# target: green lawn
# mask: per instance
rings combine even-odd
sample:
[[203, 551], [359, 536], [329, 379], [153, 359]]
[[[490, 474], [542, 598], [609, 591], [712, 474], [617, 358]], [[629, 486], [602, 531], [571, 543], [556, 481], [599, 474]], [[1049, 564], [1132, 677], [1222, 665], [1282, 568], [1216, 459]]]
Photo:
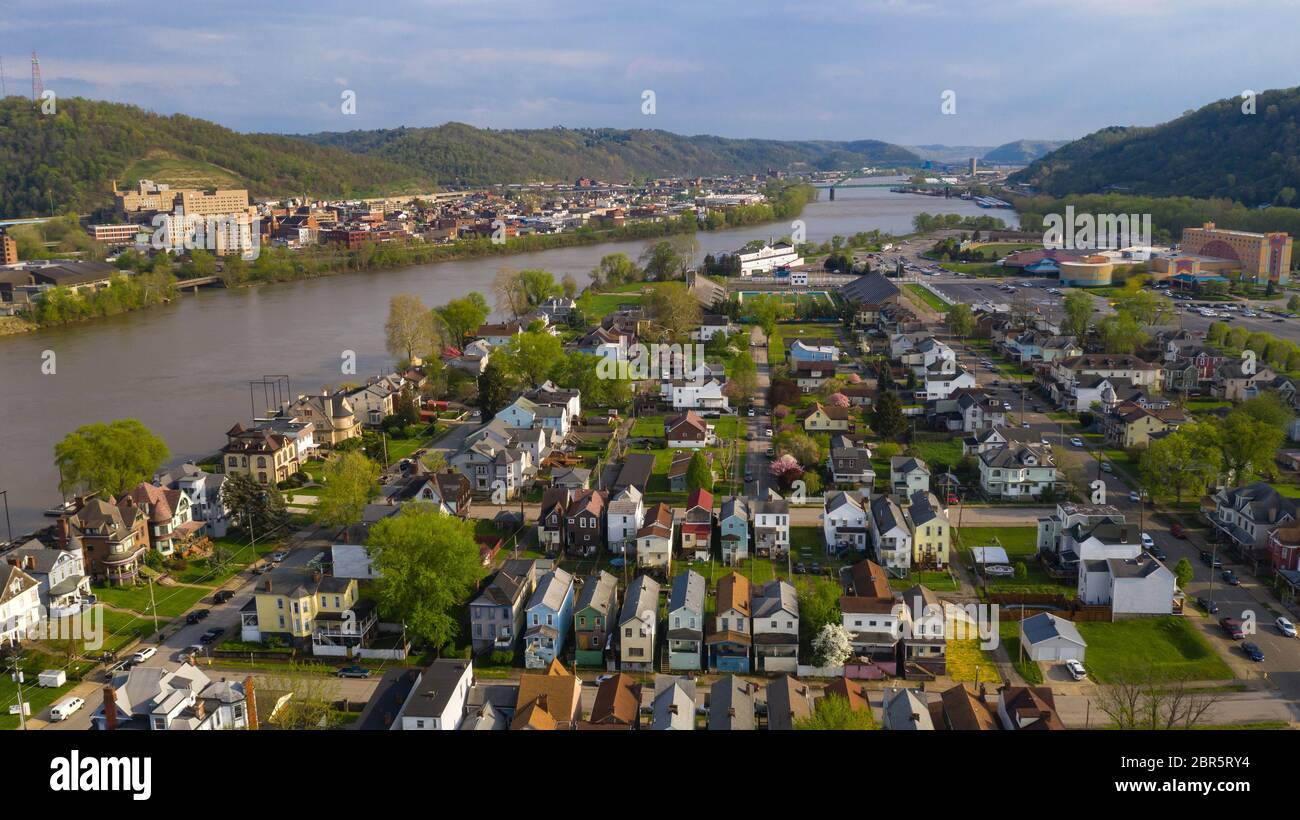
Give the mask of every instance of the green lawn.
[[957, 437], [942, 441], [923, 441], [912, 444], [910, 450], [918, 457], [925, 461], [931, 468], [932, 472], [936, 471], [936, 465], [943, 465], [950, 470], [962, 460], [962, 442]]
[[[153, 587], [153, 599], [159, 616], [169, 619], [179, 616], [212, 592], [211, 587], [165, 586], [155, 583]], [[100, 601], [115, 608], [132, 610], [137, 613], [150, 615], [154, 614], [150, 601], [150, 589], [148, 584], [128, 587], [95, 587], [93, 591]]]
[[630, 434], [634, 438], [664, 438], [664, 415], [652, 415], [638, 416], [634, 421]]
[[1016, 670], [1029, 685], [1039, 685], [1043, 683], [1042, 669], [1039, 664], [1026, 656], [1021, 658], [1020, 629], [1020, 622], [1016, 620], [1004, 620], [999, 623], [999, 631], [1000, 641]]
[[1158, 680], [1224, 680], [1234, 678], [1233, 673], [1188, 619], [1172, 615], [1156, 618], [1139, 618], [1110, 622], [1080, 622], [1076, 624], [1081, 635], [1087, 643], [1085, 665], [1093, 679], [1103, 683], [1121, 679], [1125, 674], [1138, 675], [1149, 674]]
[[907, 290], [914, 294], [923, 302], [936, 311], [942, 314], [946, 313], [949, 306], [935, 294], [920, 284], [910, 283], [906, 285]]
[[972, 547], [994, 545], [995, 541], [1005, 549], [1012, 560], [1032, 557], [1037, 551], [1037, 526], [1024, 526], [1022, 527], [964, 527], [955, 531], [959, 537], [963, 550], [968, 550]]

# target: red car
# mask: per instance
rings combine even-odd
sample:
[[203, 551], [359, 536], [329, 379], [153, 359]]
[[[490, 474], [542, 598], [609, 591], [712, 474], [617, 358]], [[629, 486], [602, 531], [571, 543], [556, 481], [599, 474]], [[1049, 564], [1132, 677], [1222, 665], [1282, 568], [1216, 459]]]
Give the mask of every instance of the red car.
[[1241, 640], [1245, 637], [1241, 622], [1237, 619], [1225, 617], [1219, 620], [1219, 624], [1230, 639], [1235, 640]]
[[1187, 530], [1179, 523], [1175, 522], [1170, 526], [1170, 531], [1173, 536], [1182, 539], [1187, 538]]

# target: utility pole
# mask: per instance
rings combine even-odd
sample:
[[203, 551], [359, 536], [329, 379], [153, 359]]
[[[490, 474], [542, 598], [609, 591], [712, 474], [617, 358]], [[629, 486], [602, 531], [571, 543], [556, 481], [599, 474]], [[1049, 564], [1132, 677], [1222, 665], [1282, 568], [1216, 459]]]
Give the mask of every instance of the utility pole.
[[0, 497], [3, 497], [4, 501], [5, 520], [7, 531], [7, 544], [11, 544], [13, 540], [11, 523], [7, 499], [7, 490], [0, 490]]
[[149, 584], [150, 602], [150, 606], [153, 616], [155, 631], [156, 633], [159, 629], [158, 616], [155, 603], [152, 576], [146, 576]]
[[16, 652], [10, 658], [11, 677], [17, 686], [18, 698], [18, 711], [20, 722], [20, 730], [26, 730], [26, 714], [27, 704], [23, 697], [23, 690], [22, 685], [24, 681], [24, 674], [19, 665], [20, 654]]

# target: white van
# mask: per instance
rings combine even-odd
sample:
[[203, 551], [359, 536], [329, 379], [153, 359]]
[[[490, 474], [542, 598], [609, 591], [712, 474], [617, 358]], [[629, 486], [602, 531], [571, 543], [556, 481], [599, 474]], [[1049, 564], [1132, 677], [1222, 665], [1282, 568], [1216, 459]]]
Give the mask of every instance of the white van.
[[134, 664], [140, 664], [151, 658], [157, 653], [157, 649], [154, 647], [148, 647], [135, 652], [132, 658]]
[[83, 707], [86, 701], [81, 697], [70, 697], [50, 708], [50, 721], [61, 721], [66, 719]]

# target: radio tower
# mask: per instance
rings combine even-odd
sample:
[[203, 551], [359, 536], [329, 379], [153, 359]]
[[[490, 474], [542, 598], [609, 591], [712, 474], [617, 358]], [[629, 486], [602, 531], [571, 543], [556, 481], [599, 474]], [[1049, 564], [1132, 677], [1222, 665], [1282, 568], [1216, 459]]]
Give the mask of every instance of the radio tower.
[[32, 99], [34, 103], [43, 95], [43, 85], [41, 77], [39, 60], [36, 52], [33, 50], [31, 59], [32, 69]]

